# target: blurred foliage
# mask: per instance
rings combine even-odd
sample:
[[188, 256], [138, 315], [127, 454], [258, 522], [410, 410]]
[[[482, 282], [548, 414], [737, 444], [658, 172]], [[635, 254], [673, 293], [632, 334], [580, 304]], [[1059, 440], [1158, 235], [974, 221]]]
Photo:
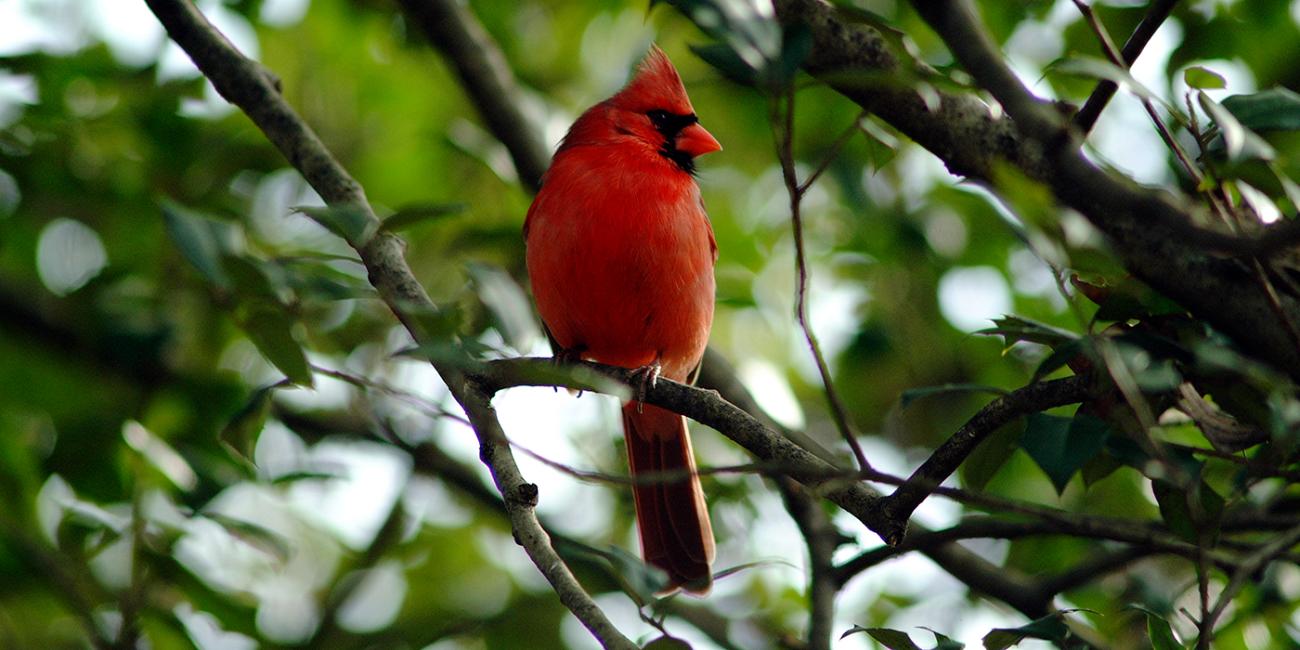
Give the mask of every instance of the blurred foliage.
[[[592, 643], [512, 542], [468, 432], [427, 367], [398, 352], [410, 346], [342, 239], [365, 240], [346, 208], [326, 208], [246, 118], [219, 100], [141, 7], [98, 1], [19, 0], [0, 9], [22, 37], [0, 45], [0, 386], [0, 648], [85, 647], [87, 637], [151, 647], [589, 647]], [[1300, 408], [1292, 382], [1121, 270], [1080, 216], [1059, 211], [1043, 188], [1007, 169], [995, 185], [1010, 201], [951, 178], [932, 156], [796, 69], [810, 43], [804, 30], [777, 28], [766, 11], [744, 2], [473, 2], [469, 3], [526, 89], [519, 101], [551, 146], [580, 110], [617, 90], [653, 38], [678, 64], [700, 118], [726, 149], [702, 161], [700, 181], [719, 245], [717, 318], [711, 340], [776, 416], [834, 448], [839, 441], [793, 315], [794, 273], [788, 206], [769, 126], [769, 92], [795, 83], [794, 150], [801, 179], [824, 162], [845, 129], [856, 129], [804, 200], [813, 324], [829, 353], [841, 393], [877, 467], [904, 475], [997, 392], [1041, 379], [1105, 370], [1115, 388], [1081, 406], [1024, 417], [992, 435], [960, 471], [965, 488], [1074, 511], [1156, 520], [1191, 542], [1213, 544], [1226, 509], [1254, 503], [1293, 509]], [[545, 353], [526, 299], [520, 227], [530, 198], [445, 64], [391, 3], [240, 0], [199, 4], [281, 78], [285, 96], [359, 182], [389, 227], [406, 238], [412, 267], [441, 310], [429, 322], [483, 356]], [[1294, 217], [1300, 199], [1300, 18], [1292, 1], [1182, 3], [1151, 48], [1162, 67], [1142, 77], [1208, 178], [1199, 189], [1165, 151], [1147, 171], [1189, 192], [1217, 192], [1238, 209]], [[706, 476], [724, 568], [738, 567], [703, 605], [746, 648], [797, 637], [806, 623], [802, 545], [769, 485], [753, 475]], [[929, 624], [940, 647], [959, 647], [948, 635], [1004, 648], [1024, 637], [1067, 641], [1063, 615], [1029, 622], [909, 557], [849, 582], [839, 600], [840, 643], [914, 647], [904, 627]], [[575, 486], [576, 477], [532, 463], [543, 506], [584, 583], [642, 643], [662, 636], [622, 591], [655, 581], [630, 557], [631, 495], [615, 485]], [[1176, 612], [1195, 608], [1196, 574], [1191, 562], [1158, 558], [1073, 589], [1057, 600], [1071, 622], [1116, 647], [1174, 647], [1194, 632]], [[1110, 69], [1071, 1], [979, 2], [992, 33], [1041, 92], [1078, 105]], [[1247, 585], [1223, 622], [1216, 648], [1296, 645], [1300, 571], [1283, 562]], [[555, 423], [561, 441], [509, 430], [521, 446], [582, 469], [623, 473], [613, 414], [595, 415]], [[900, 1], [835, 2], [895, 36], [958, 87], [969, 83], [935, 35]], [[1059, 572], [1111, 543], [1041, 535], [980, 547], [990, 560], [1031, 576]], [[1098, 2], [1097, 15], [1118, 40], [1133, 30], [1145, 7]], [[702, 466], [742, 463], [746, 457], [718, 435], [696, 440]], [[1175, 412], [1187, 386], [1229, 422]], [[666, 626], [701, 648], [712, 643], [678, 611]], [[922, 508], [923, 521], [952, 525], [961, 511]], [[878, 545], [854, 521], [836, 520], [864, 549]], [[1127, 150], [1096, 143], [1092, 155], [1121, 162]], [[669, 601], [644, 610], [650, 621], [687, 606]], [[1128, 108], [1137, 100], [1121, 94], [1101, 120]], [[1141, 119], [1108, 126], [1151, 133]], [[585, 514], [547, 495], [593, 504]]]

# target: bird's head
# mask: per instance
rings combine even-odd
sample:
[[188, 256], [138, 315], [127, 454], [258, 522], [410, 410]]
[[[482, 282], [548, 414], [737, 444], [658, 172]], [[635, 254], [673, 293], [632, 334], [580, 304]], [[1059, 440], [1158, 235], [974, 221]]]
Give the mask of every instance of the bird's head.
[[628, 84], [618, 93], [592, 108], [576, 122], [562, 148], [579, 144], [625, 141], [631, 140], [649, 147], [687, 172], [694, 172], [694, 158], [723, 148], [716, 139], [700, 125], [677, 71], [661, 49], [654, 45]]

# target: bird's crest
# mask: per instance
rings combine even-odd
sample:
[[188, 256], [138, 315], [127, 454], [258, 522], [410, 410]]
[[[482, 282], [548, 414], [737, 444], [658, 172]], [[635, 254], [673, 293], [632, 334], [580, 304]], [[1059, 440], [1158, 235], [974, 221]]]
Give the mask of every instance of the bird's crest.
[[608, 101], [622, 108], [639, 112], [654, 109], [664, 110], [677, 114], [690, 114], [694, 112], [678, 72], [666, 55], [658, 46], [652, 44], [651, 49], [638, 67], [633, 77], [623, 89]]

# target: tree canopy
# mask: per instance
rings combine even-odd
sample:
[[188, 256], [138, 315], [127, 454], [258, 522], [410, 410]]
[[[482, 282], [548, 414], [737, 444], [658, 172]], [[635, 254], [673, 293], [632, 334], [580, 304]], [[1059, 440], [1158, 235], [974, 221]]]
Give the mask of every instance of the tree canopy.
[[[211, 0], [21, 0], [0, 6], [0, 386], [0, 647], [197, 648], [728, 648], [1285, 647], [1300, 644], [1300, 514], [1300, 263], [1300, 3], [1283, 1], [685, 0], [598, 2]], [[698, 180], [717, 240], [717, 314], [697, 387], [661, 380], [644, 399], [688, 416], [717, 537], [716, 585], [707, 597], [655, 596], [665, 577], [639, 560], [617, 402], [630, 396], [628, 371], [589, 363], [555, 365], [530, 301], [520, 226], [556, 145], [580, 111], [617, 91], [653, 42], [677, 65], [701, 121], [725, 148], [699, 161]]]

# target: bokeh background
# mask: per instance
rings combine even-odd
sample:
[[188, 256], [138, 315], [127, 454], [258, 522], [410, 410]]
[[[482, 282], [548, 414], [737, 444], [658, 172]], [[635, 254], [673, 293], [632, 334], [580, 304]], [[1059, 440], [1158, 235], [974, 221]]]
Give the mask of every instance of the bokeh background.
[[[504, 648], [595, 647], [512, 540], [505, 520], [484, 502], [477, 444], [427, 362], [394, 355], [410, 345], [344, 244], [294, 208], [322, 202], [242, 114], [224, 102], [137, 0], [0, 0], [0, 648], [83, 647], [90, 627], [111, 638], [125, 616], [137, 617], [152, 648], [353, 647]], [[934, 157], [869, 118], [805, 199], [812, 321], [867, 453], [878, 468], [904, 476], [989, 397], [942, 393], [902, 409], [902, 391], [949, 382], [1021, 387], [1047, 353], [1044, 347], [974, 334], [1005, 313], [1077, 330], [1070, 298], [1014, 217], [985, 190], [953, 178]], [[548, 353], [528, 303], [520, 228], [531, 197], [444, 62], [392, 3], [373, 0], [202, 0], [197, 4], [234, 44], [278, 74], [286, 97], [363, 186], [378, 211], [413, 215], [403, 232], [412, 268], [458, 332], [500, 355]], [[763, 94], [728, 80], [687, 48], [707, 39], [673, 8], [589, 0], [576, 2], [469, 2], [524, 89], [517, 101], [550, 148], [582, 109], [616, 91], [653, 40], [677, 63], [701, 120], [726, 149], [701, 161], [699, 179], [719, 243], [718, 312], [711, 341], [773, 417], [842, 452], [811, 357], [793, 318], [795, 277], [788, 207]], [[718, 569], [737, 567], [704, 602], [684, 602], [668, 629], [702, 648], [718, 644], [686, 620], [719, 622], [738, 648], [773, 648], [805, 627], [805, 548], [775, 489], [756, 475], [725, 473], [705, 477], [719, 545]], [[1185, 67], [1204, 65], [1227, 80], [1214, 97], [1300, 83], [1300, 1], [1201, 1], [1181, 6], [1142, 55], [1133, 75], [1157, 94], [1181, 103]], [[992, 628], [1024, 624], [1018, 613], [982, 599], [923, 558], [910, 555], [853, 578], [837, 600], [836, 626], [928, 627], [975, 645]], [[546, 389], [511, 389], [495, 401], [506, 431], [519, 448], [571, 468], [615, 475], [625, 472], [615, 399]], [[1052, 71], [1057, 62], [1098, 48], [1071, 1], [990, 2], [981, 9], [1017, 72], [1041, 95], [1078, 103], [1095, 81]], [[519, 453], [525, 476], [541, 488], [540, 515], [555, 531], [594, 547], [637, 552], [629, 490], [580, 477]], [[1090, 512], [1154, 515], [1157, 505], [1138, 474], [1119, 472], [1085, 491], [1078, 480], [1061, 495], [1025, 452], [1009, 448], [975, 480], [992, 493]], [[1155, 562], [1057, 601], [1098, 611], [1092, 623], [1120, 640], [1137, 624], [1122, 601], [1174, 612], [1187, 594], [1186, 571]], [[1167, 151], [1134, 98], [1119, 96], [1090, 140], [1090, 155], [1146, 184], [1179, 183]], [[822, 86], [805, 82], [797, 97], [794, 146], [801, 175], [818, 166], [860, 109]], [[1285, 563], [1271, 579], [1281, 606], [1269, 617], [1228, 629], [1222, 647], [1278, 647], [1300, 643], [1294, 620], [1300, 570]], [[1087, 551], [1089, 541], [1035, 538], [967, 543], [985, 558], [1030, 572], [1062, 565]], [[950, 55], [903, 2], [858, 1], [911, 36], [920, 57], [944, 69]], [[620, 628], [643, 641], [655, 635], [616, 584], [579, 564], [579, 573]], [[707, 467], [745, 463], [747, 454], [714, 432], [695, 425], [698, 461]], [[1096, 8], [1115, 34], [1127, 34], [1143, 12], [1142, 3], [1106, 2]], [[850, 539], [837, 560], [880, 542], [851, 517], [828, 510]], [[960, 506], [933, 498], [916, 515], [940, 528], [962, 517]], [[860, 633], [836, 647], [872, 647]], [[445, 456], [412, 458], [413, 448], [438, 449]]]

